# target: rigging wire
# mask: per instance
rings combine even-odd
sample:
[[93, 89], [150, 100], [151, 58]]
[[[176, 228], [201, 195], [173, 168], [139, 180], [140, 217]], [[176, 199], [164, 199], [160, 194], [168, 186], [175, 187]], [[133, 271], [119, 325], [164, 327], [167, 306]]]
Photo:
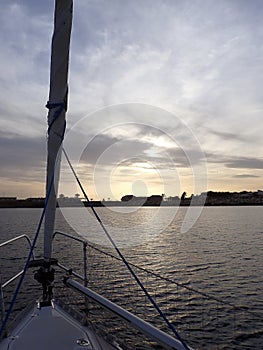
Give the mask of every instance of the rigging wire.
[[188, 346], [184, 340], [180, 335], [174, 326], [173, 326], [164, 313], [150, 294], [139, 278], [134, 271], [116, 244], [110, 234], [101, 220], [92, 203], [89, 199], [77, 175], [67, 154], [63, 146], [62, 150], [64, 154], [70, 168], [81, 190], [93, 213], [100, 225], [102, 229], [112, 245], [119, 256], [131, 274], [135, 280], [147, 297], [169, 328], [181, 343], [184, 346], [185, 350], [190, 350]]

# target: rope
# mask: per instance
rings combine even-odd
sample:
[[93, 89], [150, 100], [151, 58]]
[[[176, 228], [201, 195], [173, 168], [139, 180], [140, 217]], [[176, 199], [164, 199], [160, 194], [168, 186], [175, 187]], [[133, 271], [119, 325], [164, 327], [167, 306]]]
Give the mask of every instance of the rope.
[[185, 342], [176, 329], [171, 323], [161, 309], [147, 290], [126, 259], [119, 249], [109, 233], [100, 218], [88, 197], [74, 169], [66, 152], [64, 148], [61, 148], [65, 156], [71, 170], [82, 192], [92, 211], [100, 225], [102, 229], [112, 245], [123, 262], [131, 274], [145, 294], [151, 303], [153, 305], [167, 325], [180, 342], [184, 346], [185, 350], [190, 350]]

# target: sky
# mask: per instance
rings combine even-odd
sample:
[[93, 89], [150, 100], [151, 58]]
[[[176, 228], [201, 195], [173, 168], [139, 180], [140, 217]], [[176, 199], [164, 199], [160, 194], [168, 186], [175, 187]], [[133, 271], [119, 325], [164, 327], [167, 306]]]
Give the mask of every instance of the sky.
[[[75, 0], [71, 43], [69, 77], [69, 106], [67, 116], [67, 129], [64, 145], [76, 170], [90, 197], [94, 199], [119, 199], [126, 194], [143, 195], [164, 194], [168, 197], [179, 195], [183, 192], [199, 194], [205, 190], [222, 191], [255, 191], [262, 188], [263, 164], [263, 88], [263, 2], [259, 0], [126, 0]], [[46, 132], [47, 111], [45, 107], [48, 97], [51, 36], [53, 29], [54, 1], [16, 0], [0, 0], [0, 46], [0, 123], [1, 163], [0, 196], [43, 197], [45, 192]], [[69, 196], [80, 193], [63, 158], [59, 192]]]

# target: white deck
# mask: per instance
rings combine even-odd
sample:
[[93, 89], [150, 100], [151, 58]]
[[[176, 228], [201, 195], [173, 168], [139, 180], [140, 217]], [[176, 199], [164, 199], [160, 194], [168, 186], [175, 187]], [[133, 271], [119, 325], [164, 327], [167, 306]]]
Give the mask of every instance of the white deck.
[[117, 349], [108, 344], [87, 328], [83, 326], [71, 317], [55, 304], [54, 307], [48, 306], [39, 309], [36, 307], [31, 311], [5, 340], [0, 343], [0, 350], [78, 350], [103, 349], [108, 350]]

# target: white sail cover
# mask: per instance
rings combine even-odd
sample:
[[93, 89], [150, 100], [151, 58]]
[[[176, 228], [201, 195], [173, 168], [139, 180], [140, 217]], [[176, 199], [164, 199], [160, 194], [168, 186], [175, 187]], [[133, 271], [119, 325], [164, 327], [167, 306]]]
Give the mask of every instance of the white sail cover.
[[50, 78], [50, 85], [49, 100], [46, 106], [49, 108], [48, 119], [48, 145], [47, 168], [46, 193], [46, 199], [48, 199], [45, 218], [44, 239], [44, 259], [50, 259], [52, 254], [52, 238], [54, 227], [56, 207], [56, 198], [59, 176], [61, 149], [66, 125], [65, 117], [67, 106], [68, 76], [69, 51], [72, 19], [73, 0], [56, 0], [55, 6], [54, 29], [52, 41], [51, 67]]

